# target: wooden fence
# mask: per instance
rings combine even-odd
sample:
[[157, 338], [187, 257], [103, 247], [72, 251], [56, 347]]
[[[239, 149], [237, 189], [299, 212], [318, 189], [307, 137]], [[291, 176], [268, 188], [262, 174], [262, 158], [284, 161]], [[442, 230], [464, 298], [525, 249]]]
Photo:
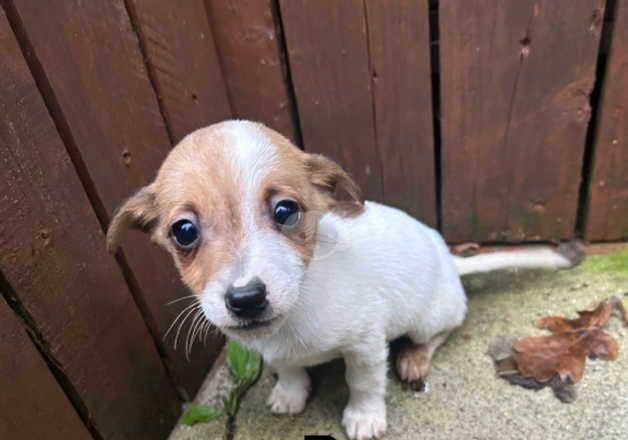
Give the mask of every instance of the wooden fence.
[[559, 240], [579, 236], [594, 242], [628, 239], [628, 0], [143, 0], [75, 1], [0, 0], [0, 292], [0, 438], [164, 439], [177, 417], [181, 401], [194, 394], [223, 341], [218, 337], [193, 351], [190, 363], [162, 336], [182, 306], [166, 306], [166, 302], [187, 294], [166, 254], [136, 234], [115, 258], [105, 252], [103, 232], [117, 203], [150, 180], [172, 146], [190, 130], [232, 117], [259, 120], [287, 135], [305, 150], [331, 155], [351, 172], [370, 198], [396, 205], [441, 230], [449, 241], [514, 242]]

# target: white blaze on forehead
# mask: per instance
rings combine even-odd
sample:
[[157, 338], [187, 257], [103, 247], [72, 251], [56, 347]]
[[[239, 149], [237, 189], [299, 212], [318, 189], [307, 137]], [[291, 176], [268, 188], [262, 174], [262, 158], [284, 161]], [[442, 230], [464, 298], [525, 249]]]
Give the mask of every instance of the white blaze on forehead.
[[225, 154], [231, 164], [233, 170], [236, 175], [241, 186], [242, 194], [247, 203], [249, 197], [255, 194], [263, 177], [267, 175], [277, 158], [276, 147], [260, 128], [256, 124], [246, 121], [230, 121], [223, 124], [223, 130], [229, 140], [229, 144], [226, 149]]
[[241, 244], [242, 248], [238, 250], [241, 258], [237, 269], [235, 284], [244, 285], [248, 283], [252, 277], [258, 276], [259, 253], [263, 253], [263, 249], [258, 248], [267, 246], [269, 232], [262, 229], [256, 222], [256, 213], [260, 203], [259, 199], [261, 182], [278, 160], [276, 147], [269, 138], [256, 124], [245, 121], [229, 121], [222, 126], [228, 140], [228, 146], [225, 152], [239, 187], [239, 199], [241, 220], [244, 238]]

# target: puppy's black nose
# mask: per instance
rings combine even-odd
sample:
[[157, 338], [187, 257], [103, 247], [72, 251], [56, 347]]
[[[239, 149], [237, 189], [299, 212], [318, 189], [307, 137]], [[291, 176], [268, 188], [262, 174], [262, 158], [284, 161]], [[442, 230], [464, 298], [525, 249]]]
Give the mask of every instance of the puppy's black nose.
[[264, 283], [258, 278], [253, 278], [249, 283], [244, 286], [238, 287], [230, 286], [227, 291], [225, 297], [226, 308], [239, 317], [244, 318], [253, 318], [261, 314], [268, 305], [266, 287]]

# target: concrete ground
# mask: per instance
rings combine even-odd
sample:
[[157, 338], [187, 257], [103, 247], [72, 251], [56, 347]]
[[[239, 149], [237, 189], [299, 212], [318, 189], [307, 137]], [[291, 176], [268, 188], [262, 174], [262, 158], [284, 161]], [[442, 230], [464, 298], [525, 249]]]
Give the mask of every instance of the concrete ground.
[[[577, 398], [574, 403], [565, 404], [556, 399], [549, 388], [533, 391], [514, 386], [496, 377], [492, 361], [485, 352], [493, 337], [502, 334], [520, 336], [544, 333], [534, 328], [535, 319], [550, 314], [572, 316], [593, 301], [615, 295], [628, 304], [628, 250], [618, 254], [591, 256], [578, 268], [566, 271], [510, 271], [470, 276], [465, 280], [469, 301], [469, 313], [465, 323], [436, 354], [425, 392], [415, 392], [405, 388], [391, 372], [388, 386], [388, 430], [385, 439], [564, 439], [613, 439], [628, 438], [628, 328], [622, 327], [616, 315], [611, 318], [607, 331], [616, 338], [620, 346], [619, 357], [615, 362], [588, 361], [584, 377], [577, 385]], [[339, 440], [346, 438], [340, 423], [342, 410], [347, 400], [348, 392], [343, 376], [343, 365], [339, 360], [312, 370], [313, 390], [305, 411], [296, 417], [272, 415], [264, 403], [275, 380], [266, 368], [260, 380], [245, 396], [235, 420], [229, 424], [225, 419], [191, 427], [179, 426], [173, 432], [170, 440], [218, 439], [252, 440], [301, 439], [306, 435], [330, 435]], [[228, 375], [224, 367], [218, 367], [196, 399], [201, 403], [218, 403], [217, 390], [228, 390]]]

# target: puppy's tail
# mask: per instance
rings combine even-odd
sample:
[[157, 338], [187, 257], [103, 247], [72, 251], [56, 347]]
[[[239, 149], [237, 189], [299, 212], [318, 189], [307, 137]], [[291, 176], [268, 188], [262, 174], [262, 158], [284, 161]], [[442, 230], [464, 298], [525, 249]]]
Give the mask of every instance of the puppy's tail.
[[570, 268], [576, 266], [585, 256], [583, 251], [579, 245], [574, 241], [561, 243], [557, 248], [543, 247], [536, 247], [517, 251], [497, 252], [484, 254], [468, 257], [463, 257], [453, 256], [460, 275], [481, 272], [486, 272], [500, 269], [513, 268]]

